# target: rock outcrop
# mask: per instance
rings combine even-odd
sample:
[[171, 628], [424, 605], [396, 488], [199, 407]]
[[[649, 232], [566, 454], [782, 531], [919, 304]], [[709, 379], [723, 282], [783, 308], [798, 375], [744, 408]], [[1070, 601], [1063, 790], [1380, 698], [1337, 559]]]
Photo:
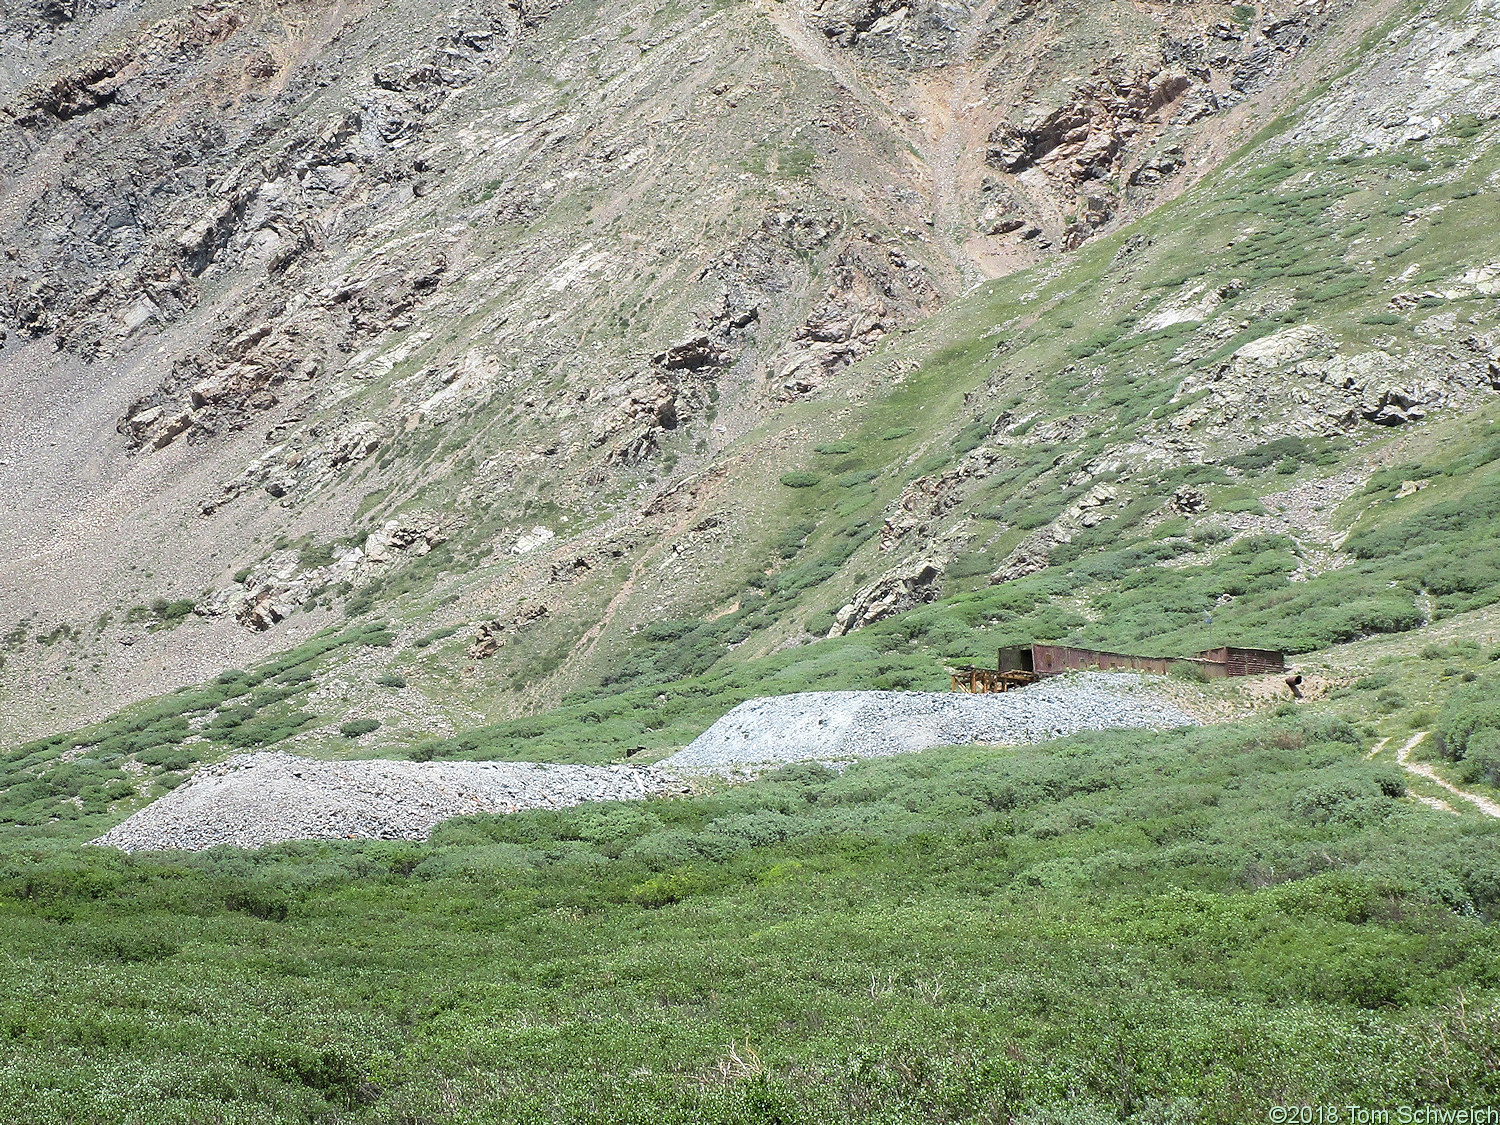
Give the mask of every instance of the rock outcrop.
[[507, 644], [510, 638], [546, 619], [551, 612], [545, 604], [522, 605], [508, 618], [499, 618], [484, 622], [478, 628], [473, 642], [467, 650], [467, 655], [474, 660], [485, 659], [494, 655]]
[[[95, 650], [5, 643], [0, 736], [94, 718], [94, 701], [151, 697], [297, 643], [307, 629], [396, 609], [420, 636], [457, 619], [436, 605], [493, 606], [473, 690], [495, 714], [545, 707], [635, 649], [644, 627], [759, 601], [734, 583], [780, 578], [774, 536], [807, 503], [849, 536], [786, 569], [809, 581], [744, 627], [781, 629], [845, 600], [839, 628], [854, 630], [968, 581], [1033, 571], [1082, 529], [1137, 501], [1146, 475], [1223, 459], [1272, 438], [1397, 431], [1486, 399], [1500, 375], [1490, 301], [1500, 277], [1487, 244], [1448, 276], [1428, 252], [1394, 267], [1386, 245], [1348, 243], [1338, 272], [1360, 274], [1376, 306], [1339, 321], [1352, 302], [1236, 260], [1261, 209], [1343, 173], [1325, 155], [1387, 152], [1373, 228], [1388, 218], [1412, 241], [1467, 205], [1455, 189], [1495, 111], [1490, 11], [1398, 27], [1347, 68], [1346, 47], [1365, 34], [1348, 6], [1062, 5], [1026, 0], [820, 0], [640, 12], [481, 0], [306, 5], [283, 0], [37, 0], [7, 8], [0, 97], [0, 445], [9, 503], [0, 506], [0, 638], [25, 624], [118, 621], [158, 596], [201, 609], [178, 628], [99, 629]], [[1225, 175], [1281, 152], [1296, 174], [1226, 196], [1211, 246], [1180, 247], [1171, 224], [1142, 227], [1085, 278], [1066, 253], [1178, 196], [1186, 222], [1207, 215], [1187, 189], [1285, 109], [1289, 125]], [[562, 662], [537, 683], [513, 675], [522, 597], [553, 612], [524, 626]], [[1076, 502], [1016, 546], [1015, 500], [1056, 488]], [[858, 446], [839, 469], [808, 450], [826, 435]], [[816, 464], [823, 491], [795, 492], [774, 482]], [[1205, 515], [1163, 491], [1150, 518]], [[1355, 197], [1339, 195], [1325, 207], [1348, 230]], [[984, 283], [1053, 258], [1015, 288]], [[1338, 74], [1327, 93], [1306, 88], [1313, 73]], [[1168, 284], [1190, 258], [1201, 275]]]
[[1171, 417], [1170, 427], [1219, 434], [1235, 429], [1249, 437], [1259, 433], [1314, 435], [1344, 432], [1362, 422], [1394, 427], [1425, 417], [1429, 411], [1453, 406], [1494, 390], [1497, 385], [1485, 356], [1457, 354], [1436, 345], [1406, 354], [1376, 350], [1344, 354], [1337, 339], [1314, 324], [1288, 328], [1243, 345], [1228, 360], [1182, 381], [1176, 397], [1199, 396], [1198, 401]]
[[920, 604], [936, 600], [941, 594], [940, 578], [944, 569], [944, 563], [924, 558], [890, 573], [860, 590], [852, 601], [840, 608], [828, 633], [829, 637], [841, 636]]

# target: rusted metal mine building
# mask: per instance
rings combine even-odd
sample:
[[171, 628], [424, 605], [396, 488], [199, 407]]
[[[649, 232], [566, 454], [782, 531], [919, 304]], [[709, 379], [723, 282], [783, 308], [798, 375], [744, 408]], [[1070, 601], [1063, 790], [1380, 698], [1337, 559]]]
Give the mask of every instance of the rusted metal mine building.
[[1026, 685], [1040, 678], [1081, 670], [1145, 672], [1151, 674], [1165, 674], [1175, 665], [1193, 665], [1209, 678], [1270, 674], [1285, 671], [1284, 654], [1278, 651], [1223, 647], [1201, 652], [1193, 657], [1150, 657], [1047, 644], [1036, 643], [1025, 646], [1012, 646], [999, 649], [996, 670], [965, 667], [952, 673], [952, 690], [973, 693], [1001, 692]]

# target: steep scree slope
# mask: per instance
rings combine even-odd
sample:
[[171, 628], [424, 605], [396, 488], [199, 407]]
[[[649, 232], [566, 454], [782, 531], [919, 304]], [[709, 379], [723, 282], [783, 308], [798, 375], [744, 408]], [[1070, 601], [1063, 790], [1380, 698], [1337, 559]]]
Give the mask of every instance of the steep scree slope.
[[[673, 707], [672, 682], [822, 660], [854, 683], [805, 675], [789, 686], [930, 686], [934, 657], [982, 654], [997, 639], [1061, 637], [1200, 648], [1204, 607], [1235, 634], [1304, 649], [1483, 603], [1496, 584], [1487, 560], [1464, 549], [1465, 571], [1402, 553], [1391, 520], [1428, 520], [1427, 550], [1447, 544], [1452, 505], [1490, 519], [1488, 405], [1500, 372], [1495, 329], [1496, 6], [1109, 4], [615, 6], [94, 3], [9, 5], [0, 121], [1, 459], [8, 501], [0, 515], [0, 734], [15, 741], [101, 719], [126, 703], [310, 644], [344, 619], [392, 621], [385, 638], [257, 700], [284, 715], [261, 733], [340, 747], [339, 719], [373, 713], [386, 724], [357, 745], [439, 736], [621, 690]], [[191, 746], [225, 744], [243, 702], [179, 711]], [[643, 723], [600, 745], [656, 744], [662, 727]]]

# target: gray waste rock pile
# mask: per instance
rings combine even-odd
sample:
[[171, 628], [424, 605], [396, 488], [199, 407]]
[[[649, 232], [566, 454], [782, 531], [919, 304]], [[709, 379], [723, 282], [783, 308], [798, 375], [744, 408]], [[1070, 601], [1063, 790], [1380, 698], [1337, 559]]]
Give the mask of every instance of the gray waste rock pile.
[[991, 695], [874, 691], [812, 692], [751, 700], [737, 706], [684, 749], [659, 765], [685, 771], [719, 773], [754, 772], [754, 767], [801, 761], [836, 762], [906, 753], [944, 745], [1033, 743], [1085, 731], [1113, 728], [1161, 729], [1196, 724], [1195, 719], [1150, 693], [1136, 674], [1083, 673], [1045, 680], [1016, 691]]
[[287, 840], [351, 838], [426, 839], [436, 824], [454, 816], [513, 812], [524, 809], [570, 807], [584, 802], [640, 799], [652, 794], [685, 792], [683, 783], [653, 769], [624, 765], [603, 767], [522, 763], [418, 762], [383, 760], [321, 761], [275, 752], [240, 755], [199, 771], [191, 781], [147, 806], [93, 842], [130, 851], [166, 849], [200, 850], [223, 844], [252, 848]]

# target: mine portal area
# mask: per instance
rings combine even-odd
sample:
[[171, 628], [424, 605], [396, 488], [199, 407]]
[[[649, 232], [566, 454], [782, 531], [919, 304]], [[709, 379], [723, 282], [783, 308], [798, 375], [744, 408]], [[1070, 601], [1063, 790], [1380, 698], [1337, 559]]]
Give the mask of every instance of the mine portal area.
[[1270, 674], [1285, 671], [1285, 657], [1281, 651], [1225, 647], [1203, 651], [1192, 657], [1151, 657], [1048, 644], [1034, 643], [1030, 645], [1001, 647], [998, 651], [997, 666], [993, 669], [966, 666], [951, 671], [951, 690], [972, 694], [1002, 692], [1025, 686], [1040, 679], [1073, 671], [1131, 671], [1163, 675], [1175, 665], [1194, 665], [1208, 678]]

